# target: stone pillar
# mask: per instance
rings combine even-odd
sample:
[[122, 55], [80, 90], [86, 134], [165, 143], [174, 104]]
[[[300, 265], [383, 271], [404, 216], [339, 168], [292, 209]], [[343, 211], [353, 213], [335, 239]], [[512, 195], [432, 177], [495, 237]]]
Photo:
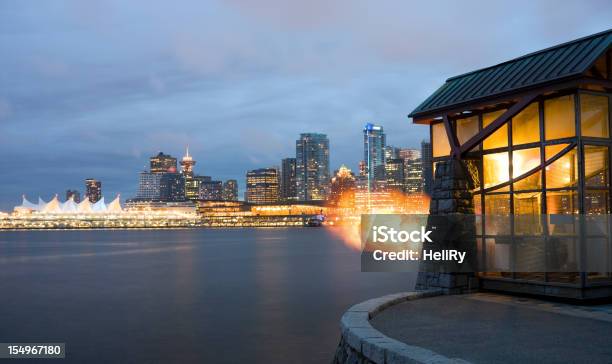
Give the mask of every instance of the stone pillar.
[[[474, 213], [474, 205], [471, 190], [473, 183], [472, 178], [464, 161], [452, 158], [438, 163], [436, 167], [430, 206], [430, 217], [428, 223], [428, 229], [435, 225], [434, 220], [439, 222], [443, 219], [455, 219], [459, 221], [469, 220]], [[421, 272], [419, 272], [416, 286], [417, 290], [430, 289], [441, 289], [448, 294], [457, 294], [471, 292], [478, 289], [478, 279], [474, 272], [459, 273], [454, 270], [448, 272], [450, 266], [446, 265], [436, 266], [436, 263], [421, 261]], [[434, 241], [433, 246], [428, 246], [436, 250], [459, 248], [459, 250], [467, 250], [467, 258], [476, 259], [476, 242], [474, 238], [474, 224], [464, 223], [452, 227], [443, 241]], [[436, 216], [445, 216], [437, 219]], [[475, 262], [471, 266], [476, 267]]]

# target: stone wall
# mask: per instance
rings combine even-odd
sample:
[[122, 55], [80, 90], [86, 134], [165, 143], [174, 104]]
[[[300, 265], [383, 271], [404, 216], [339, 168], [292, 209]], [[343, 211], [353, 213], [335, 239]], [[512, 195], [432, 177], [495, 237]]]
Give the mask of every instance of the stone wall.
[[[448, 159], [437, 164], [435, 172], [432, 196], [431, 197], [429, 226], [434, 220], [434, 216], [459, 214], [463, 215], [474, 214], [474, 205], [471, 190], [474, 185], [468, 166], [465, 162], [457, 159]], [[416, 289], [420, 290], [431, 289], [440, 289], [449, 294], [457, 294], [471, 292], [478, 289], [478, 280], [474, 272], [462, 273], [446, 272], [441, 269], [445, 267], [437, 267], [435, 262], [421, 262], [421, 270], [417, 279]], [[468, 247], [468, 257], [476, 259], [476, 243], [474, 237], [474, 224], [462, 224], [454, 229], [458, 229], [447, 235], [453, 237], [443, 241], [435, 241], [431, 248], [438, 250], [456, 247]], [[475, 261], [472, 266], [476, 266]]]

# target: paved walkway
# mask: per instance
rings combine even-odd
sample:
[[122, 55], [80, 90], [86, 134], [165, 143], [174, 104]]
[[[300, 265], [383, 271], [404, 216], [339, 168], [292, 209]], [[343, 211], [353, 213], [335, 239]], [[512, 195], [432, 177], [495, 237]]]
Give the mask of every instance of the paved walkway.
[[491, 294], [478, 293], [469, 295], [432, 297], [403, 303], [384, 310], [371, 321], [372, 325], [386, 335], [409, 344], [426, 348], [448, 357], [457, 358], [474, 363], [612, 363], [612, 305], [590, 306], [578, 306]]

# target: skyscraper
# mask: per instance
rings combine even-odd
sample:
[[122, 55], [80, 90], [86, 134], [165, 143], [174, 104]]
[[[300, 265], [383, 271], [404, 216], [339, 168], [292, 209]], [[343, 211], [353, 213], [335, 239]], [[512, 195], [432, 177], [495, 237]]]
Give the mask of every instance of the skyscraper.
[[68, 189], [66, 192], [66, 201], [70, 200], [71, 198], [73, 199], [75, 203], [77, 203], [81, 202], [81, 196], [79, 191], [77, 190], [72, 190]]
[[182, 174], [178, 173], [163, 173], [160, 179], [160, 199], [163, 201], [174, 202], [185, 201], [185, 180]]
[[177, 173], [177, 159], [169, 155], [164, 154], [163, 152], [159, 152], [157, 156], [150, 157], [150, 173]]
[[223, 201], [223, 185], [222, 181], [212, 180], [208, 180], [206, 181], [200, 181], [199, 188], [199, 200], [216, 201]]
[[190, 156], [188, 146], [186, 152], [182, 159], [180, 163], [181, 167], [181, 173], [185, 180], [185, 197], [190, 200], [195, 200], [199, 198], [200, 180], [195, 177], [193, 172], [193, 168], [196, 163], [196, 161]]
[[85, 180], [86, 190], [86, 196], [90, 201], [90, 202], [94, 203], [100, 200], [102, 196], [101, 183], [102, 182], [91, 178], [89, 178]]
[[364, 139], [364, 159], [366, 162], [366, 171], [369, 183], [369, 189], [372, 190], [378, 181], [385, 181], [386, 177], [385, 168], [385, 152], [386, 138], [382, 126], [369, 123], [367, 123], [363, 129]]
[[395, 147], [388, 145], [384, 147], [384, 150], [385, 160], [391, 159], [395, 159], [400, 158], [399, 154], [400, 150], [400, 148]]
[[404, 160], [400, 158], [386, 160], [385, 167], [386, 174], [387, 188], [392, 190], [399, 191], [403, 192], [405, 183], [404, 170]]
[[159, 173], [152, 173], [144, 171], [140, 173], [139, 180], [139, 185], [137, 194], [136, 199], [140, 200], [153, 201], [161, 199], [160, 186], [160, 182], [163, 174]]
[[255, 204], [268, 204], [277, 203], [279, 200], [279, 190], [277, 169], [273, 168], [264, 168], [253, 170], [247, 172], [246, 181], [246, 201]]
[[282, 162], [281, 170], [280, 197], [282, 201], [294, 201], [298, 199], [297, 192], [296, 169], [296, 158], [284, 158]]
[[325, 134], [315, 133], [302, 133], [296, 143], [296, 185], [298, 200], [302, 201], [321, 200], [325, 200], [329, 189], [330, 176], [329, 167], [329, 140]]
[[228, 179], [223, 185], [223, 200], [228, 201], [237, 201], [238, 199], [238, 184], [237, 180], [233, 179]]
[[355, 192], [356, 186], [356, 178], [352, 171], [344, 165], [340, 165], [342, 166], [336, 171], [334, 176], [331, 181], [330, 195], [328, 200], [331, 205], [343, 208], [350, 208], [354, 207]]
[[405, 187], [405, 191], [409, 193], [416, 193], [423, 192], [424, 186], [421, 150], [405, 148], [399, 151], [399, 155], [404, 161]]
[[423, 177], [424, 183], [424, 192], [431, 195], [433, 188], [433, 152], [431, 142], [425, 140], [421, 142], [422, 168]]

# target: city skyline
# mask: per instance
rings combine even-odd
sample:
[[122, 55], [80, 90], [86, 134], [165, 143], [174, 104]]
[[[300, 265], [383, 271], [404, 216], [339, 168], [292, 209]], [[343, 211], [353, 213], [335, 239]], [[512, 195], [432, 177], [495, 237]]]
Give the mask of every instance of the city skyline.
[[[388, 145], [416, 147], [428, 135], [425, 129], [412, 125], [405, 115], [446, 78], [609, 28], [609, 11], [605, 2], [567, 2], [553, 13], [549, 11], [553, 3], [493, 4], [399, 4], [375, 9], [376, 17], [372, 17], [359, 4], [314, 2], [301, 4], [293, 10], [270, 0], [271, 8], [280, 7], [284, 11], [265, 13], [245, 3], [194, 2], [182, 5], [129, 2], [116, 7], [105, 1], [98, 2], [93, 12], [76, 1], [3, 4], [0, 9], [9, 14], [0, 25], [4, 35], [0, 43], [1, 53], [14, 55], [0, 60], [0, 77], [7, 86], [0, 94], [0, 152], [4, 157], [0, 177], [0, 210], [9, 210], [25, 192], [28, 196], [63, 194], [67, 188], [83, 190], [82, 179], [90, 177], [102, 180], [105, 195], [135, 196], [138, 177], [125, 171], [141, 171], [150, 153], [162, 150], [181, 157], [183, 147], [189, 143], [191, 154], [199, 156], [199, 174], [241, 181], [246, 170], [279, 164], [279, 157], [292, 155], [292, 143], [284, 143], [299, 133], [312, 130], [327, 134], [333, 145], [329, 163], [332, 170], [345, 163], [355, 170], [362, 151], [358, 141], [364, 121], [383, 124], [389, 133]], [[423, 22], [431, 12], [446, 20], [460, 8], [467, 10], [462, 27], [451, 27], [452, 22], [443, 22], [434, 29]], [[512, 26], [498, 26], [497, 15], [502, 13], [513, 19]], [[590, 22], [579, 22], [575, 14], [590, 14]], [[31, 141], [42, 135], [45, 141], [33, 148]], [[468, 52], [477, 33], [480, 46]], [[412, 14], [413, 21], [407, 21], [400, 14]], [[129, 14], [141, 14], [136, 23]], [[167, 26], [158, 27], [161, 16]]]

